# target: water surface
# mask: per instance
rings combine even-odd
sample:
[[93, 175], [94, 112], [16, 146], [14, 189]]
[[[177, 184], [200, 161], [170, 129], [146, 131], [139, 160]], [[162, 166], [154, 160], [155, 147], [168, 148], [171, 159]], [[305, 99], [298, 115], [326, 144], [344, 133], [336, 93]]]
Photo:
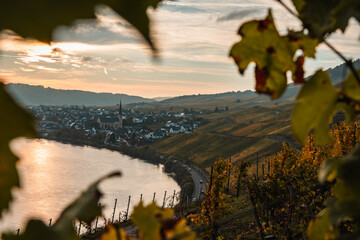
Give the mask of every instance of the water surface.
[[104, 181], [99, 187], [105, 195], [100, 202], [107, 206], [104, 212], [107, 219], [111, 219], [115, 200], [117, 197], [117, 205], [115, 219], [119, 218], [119, 213], [125, 211], [127, 206], [128, 196], [131, 195], [131, 205], [133, 206], [140, 200], [140, 194], [143, 194], [143, 201], [152, 202], [154, 192], [156, 192], [156, 201], [161, 205], [164, 197], [164, 191], [167, 191], [168, 201], [169, 203], [174, 190], [180, 191], [178, 184], [164, 172], [162, 167], [147, 163], [141, 160], [132, 158], [114, 151], [89, 147], [74, 146], [69, 144], [63, 144], [58, 142], [40, 139], [33, 140], [25, 139], [19, 139], [11, 142], [11, 147], [21, 160], [17, 164], [22, 188], [14, 191], [15, 199], [11, 205], [11, 210], [5, 213], [0, 223], [0, 232], [17, 230], [19, 228], [23, 230], [28, 219], [33, 218], [41, 219], [47, 223], [51, 217], [54, 223], [63, 208], [73, 201], [88, 185], [100, 177], [113, 171], [120, 170], [124, 176], [120, 178], [115, 178]]

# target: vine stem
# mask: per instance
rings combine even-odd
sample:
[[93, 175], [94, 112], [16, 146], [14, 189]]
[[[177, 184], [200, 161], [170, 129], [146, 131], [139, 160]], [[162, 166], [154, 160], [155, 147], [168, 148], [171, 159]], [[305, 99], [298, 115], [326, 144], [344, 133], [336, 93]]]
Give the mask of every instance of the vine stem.
[[[359, 85], [360, 85], [360, 78], [355, 68], [351, 59], [348, 59], [331, 44], [324, 38], [322, 39], [323, 43], [328, 47], [337, 55], [343, 60], [348, 67], [350, 69]], [[297, 13], [296, 13], [288, 6], [281, 0], [274, 0], [277, 2], [281, 5], [292, 15], [298, 19], [302, 22], [302, 21], [298, 15]]]

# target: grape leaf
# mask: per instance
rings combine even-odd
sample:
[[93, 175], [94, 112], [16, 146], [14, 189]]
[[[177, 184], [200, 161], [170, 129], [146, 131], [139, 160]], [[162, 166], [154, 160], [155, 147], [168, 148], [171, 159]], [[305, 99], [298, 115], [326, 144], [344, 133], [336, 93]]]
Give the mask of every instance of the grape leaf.
[[245, 23], [239, 29], [238, 33], [242, 38], [242, 40], [234, 45], [230, 51], [230, 55], [238, 65], [240, 73], [243, 74], [249, 63], [254, 61], [256, 64], [256, 91], [260, 93], [265, 93], [270, 95], [274, 99], [279, 98], [286, 88], [287, 84], [286, 73], [289, 70], [294, 70], [295, 68], [292, 58], [294, 53], [288, 40], [285, 38], [280, 37], [273, 20], [271, 11], [270, 9], [268, 15], [265, 19], [257, 21], [256, 20]]
[[138, 1], [130, 0], [101, 0], [104, 4], [108, 5], [113, 8], [116, 12], [124, 18], [136, 28], [142, 35], [149, 44], [154, 51], [156, 51], [156, 48], [154, 44], [154, 41], [151, 36], [150, 29], [150, 22], [148, 16], [146, 12], [149, 6], [156, 8], [158, 4], [162, 0], [142, 0]]
[[3, 210], [8, 209], [10, 203], [12, 199], [11, 188], [20, 186], [18, 173], [16, 169], [16, 163], [18, 159], [11, 151], [9, 148], [9, 142], [14, 138], [22, 136], [29, 137], [36, 137], [35, 123], [34, 120], [30, 114], [16, 103], [7, 92], [3, 83], [0, 82], [0, 112], [3, 114], [0, 114], [0, 188], [0, 218], [1, 218]]
[[242, 38], [240, 42], [234, 44], [230, 51], [230, 55], [238, 66], [240, 72], [242, 75], [250, 62], [256, 62], [255, 72], [256, 84], [255, 88], [257, 92], [269, 94], [272, 99], [279, 98], [285, 90], [287, 86], [287, 80], [286, 75], [287, 71], [293, 72], [293, 78], [296, 83], [304, 83], [304, 72], [303, 68], [304, 58], [299, 58], [294, 62], [293, 58], [295, 53], [298, 49], [302, 49], [304, 56], [311, 57], [315, 57], [315, 49], [318, 43], [317, 41], [300, 32], [294, 32], [290, 31], [287, 36], [280, 36], [274, 23], [270, 9], [268, 15], [264, 20], [245, 22], [240, 28], [238, 33]]
[[316, 48], [318, 44], [318, 40], [310, 37], [302, 32], [289, 31], [287, 35], [286, 36], [290, 42], [291, 45], [293, 49], [293, 52], [296, 52], [300, 48], [303, 52], [304, 56], [308, 57], [315, 58]]
[[100, 236], [99, 240], [133, 240], [134, 238], [129, 237], [125, 232], [123, 229], [119, 229], [115, 226], [111, 225], [107, 225], [106, 227], [106, 231]]
[[[344, 187], [351, 188], [353, 191], [352, 195], [356, 194], [360, 204], [360, 175], [358, 174], [360, 170], [360, 149], [358, 146], [352, 153], [347, 155], [341, 159], [341, 163], [339, 165], [337, 169], [337, 178], [342, 180], [344, 184]], [[341, 194], [345, 198], [352, 198], [352, 196], [348, 195]], [[334, 189], [335, 195], [335, 196], [339, 198], [340, 194], [336, 194], [336, 188]]]
[[[101, 208], [98, 204], [98, 201], [102, 195], [98, 188], [98, 184], [102, 181], [108, 178], [115, 176], [121, 176], [121, 172], [115, 172], [101, 178], [90, 186], [86, 191], [81, 194], [81, 196], [72, 203], [66, 208], [64, 210], [60, 216], [58, 220], [53, 227], [56, 232], [65, 236], [71, 236], [75, 234], [74, 232], [72, 222], [76, 219], [80, 221], [85, 222], [89, 224], [96, 216], [101, 216]], [[68, 237], [64, 239], [70, 239]]]
[[28, 223], [24, 233], [19, 236], [17, 236], [13, 234], [8, 234], [4, 233], [1, 237], [5, 240], [36, 240], [46, 240], [62, 240], [50, 229], [44, 222], [40, 220], [30, 220]]
[[318, 70], [304, 85], [297, 97], [297, 102], [293, 109], [292, 120], [292, 130], [295, 137], [304, 145], [306, 138], [311, 130], [314, 129], [314, 139], [317, 144], [325, 144], [329, 142], [331, 138], [328, 131], [328, 125], [331, 117], [337, 107], [337, 103], [338, 95], [337, 91], [333, 85], [328, 74], [322, 70]]
[[139, 228], [140, 238], [144, 240], [168, 239], [191, 240], [196, 240], [196, 234], [190, 230], [190, 228], [186, 226], [186, 219], [177, 219], [173, 217], [174, 211], [171, 209], [167, 209], [163, 210], [157, 207], [155, 203], [150, 204], [144, 207], [142, 201], [135, 207], [131, 218], [135, 225]]
[[154, 50], [156, 49], [150, 33], [149, 24], [149, 19], [146, 13], [147, 8], [150, 6], [155, 8], [161, 0], [140, 0], [136, 1], [130, 0], [64, 0], [60, 1], [52, 0], [39, 0], [35, 1], [21, 0], [2, 0], [0, 10], [0, 30], [9, 29], [14, 31], [23, 37], [32, 37], [44, 42], [51, 43], [53, 29], [59, 25], [67, 25], [71, 24], [78, 19], [84, 19], [95, 18], [94, 11], [95, 6], [101, 4], [110, 6], [112, 8], [138, 30]]
[[327, 181], [330, 182], [334, 181], [337, 175], [337, 169], [340, 164], [340, 163], [339, 159], [328, 159], [322, 164], [319, 170], [319, 182], [323, 184], [324, 183]]
[[304, 71], [303, 67], [305, 59], [306, 58], [302, 55], [300, 56], [299, 56], [295, 62], [296, 68], [294, 73], [292, 77], [293, 80], [295, 84], [301, 84], [305, 82], [304, 75]]
[[172, 217], [174, 211], [171, 209], [162, 210], [153, 203], [149, 205], [144, 207], [143, 203], [141, 201], [134, 209], [131, 219], [139, 228], [140, 234], [140, 238], [147, 240], [154, 240], [161, 239], [160, 231], [161, 229], [161, 221]]
[[316, 240], [331, 239], [335, 239], [338, 235], [337, 231], [332, 227], [331, 223], [329, 218], [327, 209], [325, 209], [319, 213], [315, 221], [311, 221], [308, 227], [308, 235], [310, 240]]
[[171, 227], [173, 228], [167, 229], [165, 230], [165, 234], [167, 239], [173, 239], [190, 240], [194, 240], [196, 239], [196, 235], [194, 231], [193, 233], [187, 225], [186, 227], [186, 219], [180, 219], [180, 220], [176, 222], [175, 226]]
[[334, 27], [334, 28], [339, 29], [343, 32], [344, 32], [348, 24], [350, 18], [353, 17], [359, 22], [360, 22], [360, 1], [358, 0], [340, 0], [342, 1], [338, 1], [338, 5], [333, 10], [331, 16], [332, 23]]
[[302, 9], [303, 8], [305, 4], [305, 0], [292, 0], [293, 3], [296, 9]]
[[321, 42], [326, 35], [336, 31], [338, 29], [344, 32], [348, 24], [348, 22], [351, 17], [355, 17], [360, 22], [360, 0], [330, 0], [326, 1], [320, 0], [293, 0], [294, 5], [298, 13], [299, 17], [303, 21], [303, 26], [309, 30], [310, 36], [316, 38]]
[[[89, 223], [97, 216], [101, 216], [101, 209], [98, 204], [99, 199], [102, 195], [98, 188], [98, 184], [102, 181], [108, 178], [121, 175], [120, 172], [115, 172], [101, 178], [94, 183], [73, 202], [62, 212], [59, 218], [54, 225], [50, 228], [45, 225], [42, 221], [36, 220], [29, 221], [28, 225], [26, 228], [25, 232], [20, 235], [19, 239], [33, 240], [44, 239], [54, 239], [58, 240], [79, 239], [77, 235], [73, 226], [73, 220], [79, 220], [83, 222]], [[8, 234], [4, 234], [2, 237], [4, 240], [9, 239], [14, 239], [14, 235]]]
[[331, 181], [335, 179], [337, 180], [331, 192], [333, 197], [328, 199], [325, 203], [328, 208], [328, 212], [329, 218], [333, 226], [336, 226], [343, 221], [347, 219], [360, 218], [360, 178], [359, 174], [360, 168], [360, 149], [358, 146], [354, 151], [341, 159], [328, 160], [322, 165], [319, 176], [322, 181], [326, 179]]
[[[343, 84], [343, 87], [342, 92], [347, 96], [355, 100], [360, 100], [360, 87], [353, 73], [351, 71], [346, 78]], [[355, 70], [357, 71], [358, 75], [360, 75], [360, 69]]]

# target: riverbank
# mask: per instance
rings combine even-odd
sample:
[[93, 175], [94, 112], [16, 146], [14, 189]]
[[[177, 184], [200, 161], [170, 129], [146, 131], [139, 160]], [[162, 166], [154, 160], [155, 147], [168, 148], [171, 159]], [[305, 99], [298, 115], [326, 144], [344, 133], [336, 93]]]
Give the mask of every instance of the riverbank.
[[192, 177], [184, 163], [179, 162], [171, 156], [160, 154], [146, 147], [141, 148], [124, 144], [119, 145], [115, 144], [106, 144], [99, 141], [94, 141], [86, 139], [80, 138], [61, 138], [54, 136], [50, 135], [48, 136], [42, 136], [42, 138], [59, 142], [69, 144], [80, 146], [89, 146], [100, 149], [106, 149], [119, 152], [122, 154], [135, 158], [157, 165], [162, 164], [164, 167], [165, 172], [169, 173], [172, 178], [178, 183], [181, 189], [180, 198], [180, 203], [183, 203], [190, 199], [194, 192], [195, 184]]

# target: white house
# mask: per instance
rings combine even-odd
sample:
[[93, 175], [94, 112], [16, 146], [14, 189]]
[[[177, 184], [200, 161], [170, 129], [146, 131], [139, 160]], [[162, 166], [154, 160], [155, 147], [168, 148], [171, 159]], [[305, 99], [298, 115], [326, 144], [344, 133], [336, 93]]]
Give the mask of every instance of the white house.
[[167, 127], [174, 127], [175, 125], [175, 123], [170, 121], [166, 121], [168, 122], [164, 125]]
[[152, 138], [155, 139], [160, 139], [165, 137], [165, 136], [161, 130], [157, 130], [152, 133]]
[[174, 135], [179, 134], [180, 130], [180, 128], [178, 127], [171, 127], [169, 131], [170, 136], [171, 135]]
[[143, 123], [143, 119], [135, 118], [133, 118], [133, 123], [138, 124]]
[[173, 115], [176, 117], [184, 117], [185, 115], [185, 113], [177, 113]]

